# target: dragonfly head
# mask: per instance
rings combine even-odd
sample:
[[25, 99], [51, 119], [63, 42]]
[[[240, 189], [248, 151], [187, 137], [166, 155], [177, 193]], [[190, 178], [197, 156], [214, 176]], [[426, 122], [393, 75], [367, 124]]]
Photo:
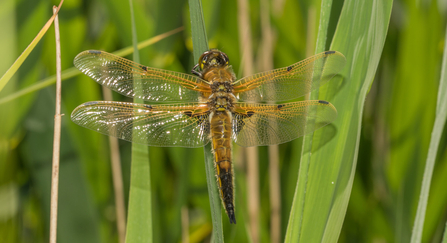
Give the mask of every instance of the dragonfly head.
[[223, 67], [228, 66], [229, 62], [229, 60], [228, 56], [224, 53], [216, 49], [211, 49], [211, 50], [204, 52], [199, 59], [199, 65], [201, 70], [202, 70], [213, 67]]

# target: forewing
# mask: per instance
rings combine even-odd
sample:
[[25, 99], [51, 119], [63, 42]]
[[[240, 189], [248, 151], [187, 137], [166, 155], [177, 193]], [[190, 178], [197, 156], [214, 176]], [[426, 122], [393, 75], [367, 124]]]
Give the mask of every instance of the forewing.
[[74, 60], [74, 65], [82, 72], [92, 78], [97, 82], [123, 95], [134, 98], [137, 97], [148, 101], [159, 102], [198, 102], [202, 93], [210, 93], [209, 85], [202, 79], [196, 76], [177, 72], [147, 67], [129, 60], [106, 52], [89, 50], [81, 53], [76, 56]]
[[310, 100], [306, 101], [295, 102], [278, 105], [238, 103], [235, 107], [233, 114], [233, 139], [238, 145], [246, 147], [251, 146], [259, 146], [281, 144], [295, 139], [309, 133], [330, 123], [335, 120], [337, 116], [337, 112], [334, 106], [328, 102], [319, 100]]
[[71, 119], [77, 124], [104, 134], [132, 142], [142, 144], [153, 146], [169, 146], [188, 147], [192, 148], [205, 146], [209, 141], [209, 117], [207, 105], [198, 103], [165, 105], [151, 105], [121, 102], [104, 101], [86, 102], [79, 106], [72, 112]]
[[340, 53], [335, 51], [326, 51], [284, 68], [275, 69], [270, 71], [260, 73], [240, 79], [234, 83], [234, 92], [240, 101], [260, 102], [261, 101], [284, 101], [294, 99], [302, 96], [328, 82], [334, 76], [341, 71], [345, 64], [346, 60], [344, 56]]

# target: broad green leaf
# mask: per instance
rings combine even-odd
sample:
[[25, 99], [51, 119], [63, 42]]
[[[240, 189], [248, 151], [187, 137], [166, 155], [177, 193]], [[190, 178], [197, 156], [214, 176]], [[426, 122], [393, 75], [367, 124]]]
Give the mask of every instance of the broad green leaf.
[[[306, 180], [300, 180], [297, 190], [289, 222], [286, 238], [286, 242], [336, 242], [339, 236], [350, 196], [357, 160], [360, 131], [364, 100], [372, 82], [379, 62], [386, 36], [391, 12], [392, 2], [383, 0], [367, 1], [360, 3], [354, 0], [346, 0], [344, 4], [332, 42], [331, 49], [341, 52], [346, 56], [347, 64], [339, 76], [321, 88], [319, 98], [330, 101], [338, 110], [338, 118], [334, 123], [315, 132], [310, 159], [307, 168], [300, 167], [300, 176], [307, 176]], [[329, 141], [324, 141], [328, 136], [327, 132], [335, 128], [336, 135]]]
[[[302, 217], [296, 217], [297, 214], [304, 209], [306, 187], [308, 182], [309, 168], [311, 161], [311, 156], [313, 133], [304, 137], [303, 146], [301, 153], [301, 159], [298, 180], [293, 202], [293, 206], [291, 211], [286, 241], [295, 241], [300, 239], [300, 234], [298, 230], [293, 230], [302, 228]], [[327, 35], [331, 9], [332, 5], [332, 0], [322, 0], [321, 5], [320, 21], [316, 47], [316, 54], [325, 50]], [[311, 99], [318, 99], [318, 89], [310, 94]], [[313, 126], [313, 124], [308, 124], [308, 126]]]

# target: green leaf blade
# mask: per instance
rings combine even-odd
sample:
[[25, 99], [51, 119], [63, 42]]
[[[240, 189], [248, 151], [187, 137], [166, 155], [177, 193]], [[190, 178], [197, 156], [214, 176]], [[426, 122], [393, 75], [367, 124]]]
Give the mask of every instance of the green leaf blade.
[[430, 187], [432, 179], [435, 162], [441, 137], [445, 124], [447, 116], [447, 46], [445, 44], [442, 65], [441, 76], [439, 86], [435, 121], [431, 137], [429, 149], [422, 181], [422, 186], [419, 199], [416, 216], [413, 227], [413, 230], [411, 238], [411, 242], [414, 243], [421, 242], [424, 225], [425, 217], [429, 195]]
[[[391, 12], [392, 2], [379, 0], [363, 2], [348, 0], [344, 4], [335, 34], [332, 41], [331, 50], [339, 51], [346, 56], [347, 64], [343, 71], [330, 82], [320, 88], [319, 99], [330, 101], [338, 109], [338, 119], [330, 125], [315, 132], [306, 181], [300, 179], [299, 183], [307, 183], [298, 185], [298, 194], [302, 195], [294, 203], [291, 217], [295, 218], [293, 225], [289, 225], [286, 242], [336, 242], [340, 233], [350, 196], [357, 160], [363, 105], [368, 90], [372, 83], [380, 58], [384, 44]], [[336, 135], [325, 144], [320, 141], [328, 141], [325, 137], [330, 129], [335, 129]], [[301, 224], [294, 223], [298, 220], [302, 220]], [[300, 176], [307, 171], [300, 172]]]
[[[141, 144], [132, 143], [131, 179], [130, 185], [127, 229], [126, 238], [126, 242], [133, 243], [145, 242], [149, 243], [153, 242], [152, 215], [152, 204], [151, 200], [152, 196], [150, 179], [151, 180], [150, 172], [149, 147]], [[132, 29], [132, 40], [134, 51], [134, 61], [139, 63], [138, 41], [135, 22], [132, 0], [129, 0]], [[133, 103], [144, 103], [143, 99], [135, 98]]]
[[[308, 176], [311, 159], [311, 153], [310, 153], [312, 146], [313, 132], [312, 134], [305, 136], [303, 140], [303, 146], [301, 156], [301, 160], [297, 185], [294, 197], [286, 235], [286, 242], [295, 242], [299, 241], [300, 235], [300, 230], [302, 227], [302, 223], [306, 189], [308, 181]], [[332, 0], [323, 0], [321, 3], [320, 20], [316, 48], [316, 53], [323, 52], [326, 44], [329, 21], [332, 4]], [[318, 95], [318, 90], [311, 92], [310, 99], [317, 99]]]
[[57, 9], [57, 10], [42, 28], [33, 40], [28, 46], [16, 60], [13, 64], [7, 71], [0, 79], [0, 92], [8, 82], [17, 71], [19, 68], [42, 38], [50, 27], [59, 11], [62, 5], [63, 1], [61, 1]]
[[[206, 174], [208, 190], [210, 201], [210, 205], [213, 228], [212, 242], [224, 242], [223, 234], [221, 206], [219, 194], [215, 178], [214, 165], [214, 158], [211, 149], [212, 149], [211, 142], [204, 147], [204, 154]], [[201, 1], [199, 0], [189, 0], [191, 24], [192, 39], [193, 45], [194, 62], [197, 63], [199, 58], [202, 53], [208, 50], [208, 43], [202, 10]]]

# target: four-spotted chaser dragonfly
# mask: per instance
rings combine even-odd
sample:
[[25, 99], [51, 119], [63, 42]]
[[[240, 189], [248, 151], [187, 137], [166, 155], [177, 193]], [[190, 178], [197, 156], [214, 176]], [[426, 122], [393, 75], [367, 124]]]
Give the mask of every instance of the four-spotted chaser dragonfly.
[[175, 146], [192, 148], [204, 146], [211, 142], [217, 181], [223, 205], [231, 223], [236, 223], [234, 200], [234, 179], [232, 157], [232, 141], [243, 147], [273, 145], [287, 142], [309, 133], [334, 121], [337, 115], [336, 109], [329, 102], [321, 100], [310, 100], [279, 104], [249, 103], [243, 102], [267, 102], [288, 101], [304, 95], [327, 82], [342, 69], [345, 63], [345, 58], [341, 53], [334, 51], [326, 51], [289, 66], [260, 73], [237, 80], [225, 53], [213, 49], [202, 54], [197, 65], [192, 70], [193, 75], [147, 67], [112, 54], [101, 51], [83, 51], [73, 61], [77, 68], [100, 84], [128, 97], [139, 98], [153, 103], [164, 102], [170, 104], [143, 104], [109, 101], [95, 101], [82, 104], [73, 111], [71, 118], [77, 124], [104, 134], [132, 142], [153, 146]]

